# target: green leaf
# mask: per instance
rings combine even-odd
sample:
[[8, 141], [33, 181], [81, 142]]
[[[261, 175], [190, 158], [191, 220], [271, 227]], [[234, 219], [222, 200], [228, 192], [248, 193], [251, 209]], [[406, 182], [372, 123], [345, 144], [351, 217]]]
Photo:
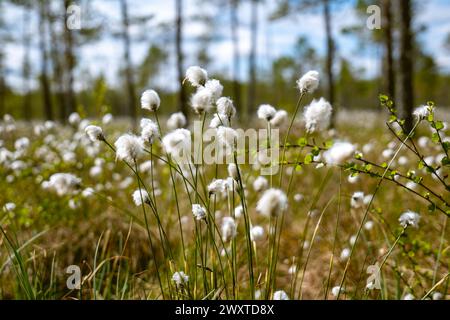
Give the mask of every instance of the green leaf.
[[315, 156], [319, 155], [320, 151], [320, 148], [316, 146], [314, 146], [314, 147], [311, 151], [311, 152], [313, 155], [314, 156]]
[[396, 121], [397, 120], [397, 116], [395, 115], [391, 115], [389, 118], [389, 123], [392, 123]]
[[442, 121], [436, 121], [434, 124], [434, 128], [437, 130], [442, 130], [444, 127], [444, 125]]
[[311, 163], [313, 159], [313, 155], [311, 154], [307, 154], [304, 159], [304, 163], [306, 164], [310, 164]]
[[379, 98], [380, 102], [384, 104], [389, 100], [389, 97], [387, 95], [381, 94], [380, 93]]
[[446, 141], [442, 143], [442, 145], [444, 149], [445, 153], [446, 152], [450, 150], [450, 142]]
[[299, 172], [302, 171], [302, 166], [299, 164], [298, 163], [295, 167], [295, 171]]
[[434, 134], [433, 132], [432, 139], [432, 140], [434, 143], [438, 143], [440, 140], [439, 134], [435, 132]]
[[302, 137], [298, 139], [298, 145], [301, 147], [305, 147], [307, 144], [307, 139], [304, 137]]
[[329, 140], [325, 142], [325, 148], [328, 149], [332, 147], [333, 143], [333, 141], [331, 140]]
[[448, 157], [444, 157], [441, 161], [442, 165], [445, 166], [450, 166], [450, 159]]

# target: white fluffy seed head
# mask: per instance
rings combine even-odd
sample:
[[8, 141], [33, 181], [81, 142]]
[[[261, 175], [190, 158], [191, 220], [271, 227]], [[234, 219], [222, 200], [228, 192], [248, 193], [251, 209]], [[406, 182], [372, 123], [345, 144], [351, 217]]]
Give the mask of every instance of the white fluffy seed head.
[[278, 216], [282, 214], [287, 208], [288, 204], [288, 200], [286, 195], [281, 189], [270, 188], [264, 192], [262, 196], [259, 200], [257, 204], [256, 209], [259, 213], [265, 216]]
[[69, 115], [68, 120], [69, 124], [73, 125], [77, 125], [81, 120], [81, 118], [79, 114], [76, 112], [74, 112]]
[[206, 82], [204, 87], [211, 92], [211, 97], [212, 95], [213, 102], [215, 102], [221, 97], [223, 89], [223, 87], [220, 82], [221, 81], [214, 79], [213, 79], [206, 81]]
[[427, 105], [422, 105], [414, 110], [413, 115], [419, 119], [422, 119], [427, 118], [430, 113], [429, 108]]
[[229, 241], [235, 237], [237, 233], [237, 229], [235, 221], [232, 217], [224, 217], [222, 220], [222, 224], [221, 228], [222, 234], [222, 238], [225, 242]]
[[184, 128], [182, 127], [186, 126], [187, 121], [185, 116], [182, 112], [172, 113], [171, 115], [167, 121], [167, 126], [169, 129], [170, 130], [174, 130], [180, 128]]
[[331, 148], [324, 152], [323, 156], [326, 163], [332, 165], [340, 165], [353, 155], [355, 151], [355, 146], [352, 144], [348, 142], [343, 142], [337, 141], [339, 142], [335, 142]]
[[175, 156], [179, 155], [181, 151], [189, 151], [191, 146], [191, 133], [189, 130], [182, 128], [172, 131], [162, 138], [162, 143], [166, 152], [171, 155]]
[[418, 224], [420, 220], [420, 216], [418, 213], [411, 211], [406, 211], [400, 216], [399, 221], [400, 225], [404, 228], [406, 228], [409, 226], [411, 226], [415, 228], [418, 228]]
[[207, 71], [198, 66], [192, 66], [187, 69], [185, 79], [189, 81], [193, 87], [203, 86], [204, 85], [208, 78], [208, 76]]
[[254, 241], [259, 241], [264, 239], [265, 231], [264, 233], [264, 228], [260, 226], [255, 226], [251, 228], [250, 231], [251, 240]]
[[130, 134], [124, 134], [117, 139], [115, 143], [116, 151], [116, 159], [128, 161], [133, 161], [137, 159], [143, 152], [144, 146], [143, 141], [140, 137]]
[[193, 109], [196, 114], [202, 114], [211, 110], [213, 107], [214, 100], [212, 91], [206, 88], [202, 87], [200, 87], [192, 96], [190, 101], [192, 109]]
[[355, 208], [359, 208], [363, 206], [364, 204], [364, 199], [365, 197], [363, 192], [359, 191], [354, 193], [353, 194], [351, 198], [351, 207]]
[[309, 71], [300, 78], [297, 82], [298, 89], [303, 93], [307, 93], [305, 92], [311, 93], [315, 91], [318, 88], [319, 84], [319, 72], [315, 71]]
[[216, 103], [217, 107], [217, 111], [220, 115], [224, 115], [225, 117], [230, 118], [234, 117], [236, 113], [236, 110], [231, 99], [227, 97], [220, 97], [217, 101]]
[[177, 271], [179, 272], [175, 272], [172, 277], [172, 281], [175, 283], [178, 288], [182, 288], [182, 287], [186, 286], [189, 280], [189, 276], [188, 276], [182, 271]]
[[142, 93], [141, 98], [141, 105], [142, 109], [145, 109], [151, 111], [156, 111], [160, 106], [160, 98], [157, 92], [153, 90], [147, 90]]
[[276, 290], [273, 294], [273, 300], [289, 300], [289, 298], [285, 291], [281, 290], [277, 291]]
[[269, 121], [274, 117], [276, 113], [276, 109], [272, 106], [268, 104], [263, 104], [259, 106], [257, 113], [258, 118], [263, 119], [261, 120]]
[[113, 120], [114, 118], [112, 114], [110, 113], [105, 114], [102, 118], [102, 123], [105, 125], [110, 124]]
[[137, 189], [139, 190], [135, 190], [132, 195], [133, 200], [136, 206], [140, 206], [144, 203], [148, 203], [150, 198], [149, 199], [149, 195], [147, 191], [142, 189]]
[[331, 292], [333, 296], [337, 297], [340, 294], [338, 293], [343, 293], [344, 291], [340, 286], [336, 286], [332, 288]]
[[229, 118], [222, 114], [220, 114], [216, 113], [211, 120], [210, 123], [209, 127], [212, 128], [217, 128], [220, 126], [230, 126]]
[[305, 124], [307, 132], [325, 131], [329, 126], [332, 112], [332, 108], [329, 102], [324, 99], [323, 97], [318, 100], [314, 100], [305, 108], [304, 115]]
[[225, 148], [230, 152], [234, 151], [238, 136], [237, 131], [231, 128], [223, 126], [221, 126], [217, 129], [216, 133], [217, 141], [221, 146]]
[[192, 212], [196, 220], [201, 220], [206, 218], [206, 209], [204, 208], [199, 204], [192, 204]]
[[270, 124], [275, 128], [279, 128], [283, 126], [287, 123], [288, 119], [288, 113], [284, 110], [278, 110], [270, 121]]
[[267, 179], [266, 178], [262, 176], [258, 176], [254, 181], [253, 183], [253, 187], [256, 192], [260, 192], [264, 190], [268, 187], [269, 184]]
[[238, 169], [235, 163], [230, 163], [227, 168], [228, 174], [229, 176], [235, 180], [239, 179], [238, 178]]
[[226, 181], [222, 179], [215, 179], [207, 186], [209, 194], [213, 194], [217, 195], [223, 193], [225, 190], [225, 185]]
[[143, 118], [145, 119], [142, 119], [140, 124], [141, 126], [141, 138], [146, 142], [153, 144], [154, 140], [160, 137], [158, 125], [153, 121], [149, 119]]
[[104, 140], [104, 136], [103, 133], [102, 128], [93, 125], [89, 125], [85, 128], [85, 132], [88, 136], [90, 140], [94, 142], [96, 141], [100, 141]]

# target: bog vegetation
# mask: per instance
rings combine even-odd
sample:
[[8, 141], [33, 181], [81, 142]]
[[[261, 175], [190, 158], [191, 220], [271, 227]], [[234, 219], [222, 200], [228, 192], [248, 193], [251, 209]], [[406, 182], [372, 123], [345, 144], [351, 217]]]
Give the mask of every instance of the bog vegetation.
[[[158, 115], [165, 103], [155, 90], [145, 90], [140, 99], [145, 116], [132, 131], [126, 121], [106, 113], [97, 119], [87, 119], [74, 112], [68, 118], [68, 126], [53, 122], [16, 122], [12, 116], [5, 114], [0, 129], [0, 201], [2, 208], [0, 219], [0, 298], [35, 299], [448, 299], [450, 253], [447, 221], [450, 214], [450, 129], [431, 101], [415, 109], [412, 125], [405, 122], [388, 96], [381, 95], [378, 102], [384, 116], [369, 121], [361, 112], [342, 112], [331, 129], [333, 106], [326, 100], [315, 96], [320, 79], [319, 72], [310, 71], [297, 80], [296, 110], [290, 113], [267, 104], [259, 106], [255, 120], [246, 125], [267, 130], [268, 138], [258, 141], [258, 149], [238, 150], [236, 129], [245, 125], [238, 122], [232, 98], [224, 97], [220, 81], [208, 77], [207, 71], [199, 67], [189, 67], [183, 84], [193, 88], [190, 104], [195, 114], [188, 121], [183, 113], [175, 113], [166, 118]], [[195, 163], [191, 156], [179, 158], [180, 152], [191, 148], [193, 120], [202, 122], [202, 130], [213, 129], [218, 145], [231, 160], [224, 164]], [[258, 162], [252, 165], [236, 161], [239, 152], [255, 155]], [[68, 266], [78, 266], [81, 272], [80, 281], [69, 282]], [[280, 143], [271, 145], [269, 136], [279, 129]], [[268, 161], [266, 152], [278, 147], [279, 157]], [[277, 168], [272, 175], [261, 175], [263, 168]]]

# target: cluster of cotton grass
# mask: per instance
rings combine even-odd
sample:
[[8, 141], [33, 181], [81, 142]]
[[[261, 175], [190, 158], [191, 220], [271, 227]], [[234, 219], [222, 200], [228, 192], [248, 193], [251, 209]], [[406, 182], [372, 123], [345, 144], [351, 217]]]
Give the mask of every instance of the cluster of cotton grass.
[[[33, 128], [34, 134], [44, 143], [38, 144], [19, 134], [14, 118], [6, 114], [0, 126], [1, 135], [15, 138], [9, 147], [0, 139], [0, 164], [9, 184], [21, 179], [31, 171], [37, 185], [49, 195], [63, 200], [71, 210], [79, 210], [82, 204], [96, 197], [113, 205], [116, 197], [124, 196], [135, 205], [137, 214], [132, 215], [146, 231], [149, 250], [152, 256], [151, 270], [158, 282], [159, 288], [157, 298], [176, 299], [244, 298], [285, 300], [302, 298], [305, 277], [313, 246], [319, 239], [318, 233], [326, 208], [321, 212], [312, 206], [306, 218], [305, 229], [299, 236], [299, 248], [292, 249], [292, 257], [281, 262], [284, 268], [287, 263], [287, 281], [283, 279], [280, 263], [280, 247], [285, 235], [283, 231], [299, 203], [303, 205], [304, 195], [297, 193], [293, 181], [294, 173], [309, 165], [318, 171], [338, 169], [356, 189], [348, 197], [349, 215], [357, 225], [342, 243], [338, 243], [338, 222], [335, 230], [330, 272], [326, 277], [325, 295], [338, 299], [351, 291], [346, 286], [345, 279], [359, 240], [368, 238], [382, 225], [371, 212], [378, 187], [371, 193], [365, 193], [360, 182], [360, 175], [367, 175], [396, 184], [428, 202], [434, 210], [449, 215], [448, 194], [434, 189], [422, 179], [427, 174], [447, 188], [449, 138], [446, 134], [446, 124], [434, 120], [432, 106], [422, 106], [415, 111], [417, 125], [428, 120], [433, 134], [431, 139], [424, 135], [418, 139], [417, 148], [406, 144], [411, 135], [407, 132], [399, 139], [390, 142], [381, 154], [373, 155], [375, 140], [359, 146], [329, 131], [333, 107], [323, 98], [315, 99], [303, 109], [302, 120], [305, 136], [299, 139], [291, 134], [304, 96], [313, 94], [319, 85], [319, 74], [315, 71], [308, 72], [297, 81], [299, 97], [294, 113], [290, 117], [286, 111], [267, 104], [260, 105], [255, 115], [267, 129], [269, 139], [272, 130], [285, 127], [280, 160], [268, 166], [279, 165], [279, 172], [268, 177], [255, 174], [260, 167], [236, 162], [237, 111], [231, 98], [223, 95], [223, 87], [218, 80], [209, 78], [206, 70], [196, 66], [188, 68], [184, 83], [193, 86], [194, 92], [189, 100], [194, 117], [202, 122], [202, 130], [208, 127], [215, 130], [217, 142], [235, 160], [224, 165], [208, 165], [192, 161], [195, 155], [179, 156], [192, 148], [193, 133], [185, 115], [179, 112], [170, 115], [163, 127], [157, 114], [163, 103], [155, 90], [147, 90], [141, 94], [141, 106], [145, 116], [141, 119], [138, 132], [117, 132], [111, 127], [115, 120], [111, 114], [102, 115], [101, 123], [85, 119], [75, 112], [68, 117], [70, 129], [65, 135], [57, 123], [49, 121], [37, 124]], [[370, 262], [379, 262], [379, 273], [406, 233], [414, 232], [423, 224], [421, 212], [405, 207], [402, 212], [396, 212], [398, 232], [388, 248], [384, 248]], [[429, 150], [430, 157], [416, 151], [421, 164], [412, 170], [413, 160], [404, 150]], [[337, 263], [342, 265], [341, 281], [331, 279], [335, 250]], [[21, 203], [8, 202], [1, 206], [10, 217], [20, 209]], [[367, 281], [367, 296], [377, 289], [376, 283]], [[314, 222], [312, 237], [307, 239], [308, 229]], [[268, 139], [259, 144], [272, 149]], [[438, 291], [430, 290], [426, 295], [435, 297]], [[109, 147], [114, 156], [103, 151]], [[401, 120], [392, 122], [401, 128]], [[404, 298], [410, 299], [415, 296], [407, 293]], [[127, 171], [115, 170], [122, 165]]]
[[[288, 199], [292, 191], [291, 184], [286, 190], [283, 175], [284, 158], [288, 153], [288, 139], [303, 96], [314, 92], [319, 87], [319, 74], [315, 71], [308, 72], [297, 81], [300, 98], [294, 114], [289, 121], [287, 112], [266, 104], [260, 105], [256, 114], [267, 126], [269, 139], [273, 129], [289, 125], [284, 141], [280, 175], [277, 183], [272, 175], [269, 179], [262, 176], [255, 178], [252, 185], [255, 192], [261, 194], [256, 203], [251, 203], [246, 199], [252, 190], [248, 189], [246, 181], [250, 176], [245, 172], [246, 166], [236, 162], [236, 145], [237, 133], [233, 126], [236, 109], [231, 98], [223, 96], [223, 87], [218, 80], [209, 78], [207, 71], [197, 66], [187, 68], [185, 79], [195, 90], [190, 99], [192, 111], [202, 123], [202, 131], [209, 118], [209, 128], [215, 129], [217, 142], [229, 153], [234, 154], [234, 161], [226, 165], [227, 176], [219, 176], [218, 164], [213, 178], [209, 177], [206, 165], [195, 163], [190, 154], [180, 161], [179, 154], [191, 149], [192, 137], [185, 115], [178, 113], [171, 114], [167, 121], [166, 129], [162, 128], [158, 116], [161, 101], [157, 91], [147, 90], [141, 95], [141, 107], [149, 116], [140, 120], [140, 134], [126, 133], [119, 136], [114, 143], [110, 143], [107, 136], [99, 126], [91, 125], [85, 127], [86, 135], [94, 142], [104, 142], [115, 154], [116, 161], [123, 161], [135, 176], [136, 189], [131, 196], [136, 206], [141, 208], [147, 230], [149, 245], [154, 257], [154, 265], [163, 298], [201, 297], [210, 293], [222, 294], [227, 298], [239, 298], [243, 290], [253, 299], [258, 297], [280, 299], [288, 298], [286, 292], [278, 290], [276, 281], [278, 256], [285, 215], [289, 206]], [[175, 224], [180, 236], [179, 251], [174, 248], [161, 221], [162, 210], [159, 206], [155, 188], [156, 179], [153, 172], [159, 165], [168, 169], [177, 219]], [[320, 135], [328, 130], [332, 108], [325, 99], [314, 100], [304, 109], [305, 131], [311, 136]], [[355, 148], [351, 143], [338, 141], [328, 150], [323, 149], [323, 156], [316, 154], [313, 161], [324, 165], [340, 165], [354, 154]], [[242, 283], [238, 269], [238, 256], [247, 256], [247, 283]], [[289, 291], [292, 296], [302, 291], [297, 286], [298, 268], [293, 268], [293, 280]], [[141, 166], [150, 160], [150, 184], [142, 177]], [[157, 225], [159, 240], [151, 236], [149, 211]], [[155, 242], [162, 243], [165, 261], [157, 261]], [[260, 242], [265, 242], [269, 250], [265, 257], [258, 255]], [[181, 197], [187, 197], [191, 208], [181, 208]], [[303, 196], [296, 193], [294, 200], [299, 202]], [[255, 221], [265, 221], [265, 225], [257, 225]], [[193, 240], [190, 236], [187, 230], [193, 230]], [[186, 210], [192, 211], [189, 219]], [[253, 216], [251, 212], [256, 212], [260, 217]], [[271, 148], [268, 138], [266, 147]]]

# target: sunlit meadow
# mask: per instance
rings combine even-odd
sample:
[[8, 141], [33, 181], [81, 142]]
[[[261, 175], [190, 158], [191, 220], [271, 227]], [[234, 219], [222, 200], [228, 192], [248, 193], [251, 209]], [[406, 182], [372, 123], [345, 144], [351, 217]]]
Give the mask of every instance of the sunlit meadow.
[[[100, 119], [88, 119], [77, 113], [70, 114], [67, 125], [51, 122], [20, 122], [5, 114], [0, 125], [0, 231], [0, 297], [4, 299], [405, 299], [448, 299], [450, 253], [447, 221], [450, 214], [450, 131], [443, 112], [431, 102], [424, 102], [414, 113], [414, 126], [408, 129], [388, 96], [381, 95], [374, 105], [379, 105], [380, 113], [348, 111], [337, 113], [332, 124], [333, 106], [315, 93], [321, 76], [313, 70], [299, 78], [296, 84], [298, 95], [295, 111], [289, 113], [276, 106], [261, 105], [248, 126], [240, 123], [231, 97], [222, 97], [222, 85], [199, 67], [189, 67], [183, 85], [194, 90], [189, 102], [195, 114], [188, 119], [182, 113], [160, 116], [165, 103], [154, 90], [143, 91], [140, 102], [145, 116], [134, 126], [126, 119], [105, 114]], [[239, 148], [237, 129], [262, 129], [267, 134], [253, 145], [248, 141]], [[202, 152], [211, 142], [227, 161], [207, 162]], [[200, 142], [200, 154], [179, 155]], [[193, 130], [194, 122], [200, 123], [200, 141]], [[275, 150], [278, 157], [268, 157], [267, 151]], [[206, 131], [212, 133], [213, 139], [206, 142]]]

